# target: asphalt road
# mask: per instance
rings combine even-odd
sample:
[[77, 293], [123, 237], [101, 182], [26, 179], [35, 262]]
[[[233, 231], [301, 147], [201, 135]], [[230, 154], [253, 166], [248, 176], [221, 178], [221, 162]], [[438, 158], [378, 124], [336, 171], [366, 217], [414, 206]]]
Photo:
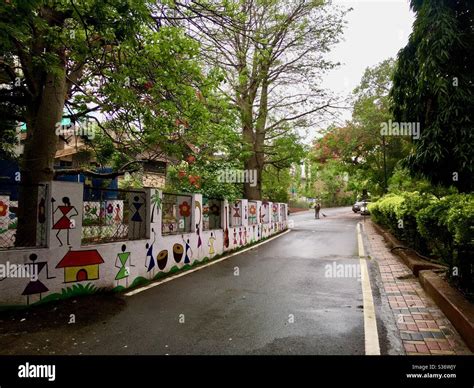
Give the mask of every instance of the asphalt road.
[[[328, 268], [334, 269], [339, 263], [350, 266], [359, 264], [356, 227], [362, 216], [352, 214], [350, 208], [322, 209], [326, 216], [315, 221], [313, 212], [302, 212], [289, 217], [295, 224], [291, 231], [258, 247], [201, 270], [157, 286], [132, 296], [94, 296], [41, 307], [28, 311], [0, 314], [0, 354], [151, 354], [155, 355], [196, 354], [266, 354], [361, 355], [365, 354], [363, 304], [361, 284], [359, 277], [328, 277]], [[376, 289], [373, 296], [377, 312], [382, 354], [393, 353], [397, 340], [387, 335], [386, 325], [392, 325], [389, 314], [385, 314]], [[373, 268], [369, 268], [373, 285], [377, 285], [377, 275]], [[71, 313], [75, 315], [75, 323], [69, 323]]]

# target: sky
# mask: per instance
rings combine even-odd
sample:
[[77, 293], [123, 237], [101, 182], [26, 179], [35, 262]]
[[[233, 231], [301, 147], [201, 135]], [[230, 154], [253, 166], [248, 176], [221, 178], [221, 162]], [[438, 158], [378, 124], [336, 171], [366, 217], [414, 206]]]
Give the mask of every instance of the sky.
[[[414, 15], [409, 6], [409, 0], [364, 0], [360, 1], [340, 0], [333, 0], [333, 4], [345, 7], [352, 7], [353, 9], [346, 17], [347, 23], [344, 33], [344, 39], [326, 56], [333, 61], [342, 63], [340, 67], [331, 71], [324, 77], [323, 86], [333, 92], [341, 96], [347, 96], [359, 83], [364, 72], [365, 68], [373, 66], [390, 57], [396, 57], [397, 52], [407, 44], [414, 20]], [[351, 112], [349, 110], [341, 112], [342, 122], [351, 117]]]

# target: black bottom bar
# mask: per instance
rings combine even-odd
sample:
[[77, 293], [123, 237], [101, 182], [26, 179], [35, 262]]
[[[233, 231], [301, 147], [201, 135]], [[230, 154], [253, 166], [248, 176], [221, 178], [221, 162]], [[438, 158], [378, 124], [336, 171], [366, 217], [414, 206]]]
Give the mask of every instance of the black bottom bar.
[[474, 356], [441, 356], [437, 357], [399, 356], [366, 357], [360, 356], [208, 356], [77, 356], [5, 356], [0, 358], [0, 387], [5, 388], [37, 386], [54, 387], [103, 387], [142, 386], [147, 383], [154, 386], [168, 380], [180, 386], [189, 380], [194, 386], [199, 383], [219, 382], [223, 386], [240, 382], [248, 384], [258, 378], [266, 382], [265, 386], [272, 383], [294, 382], [291, 386], [306, 385], [317, 387], [336, 387], [346, 383], [350, 386], [399, 387], [411, 386], [439, 387], [443, 386], [460, 387], [474, 387]]

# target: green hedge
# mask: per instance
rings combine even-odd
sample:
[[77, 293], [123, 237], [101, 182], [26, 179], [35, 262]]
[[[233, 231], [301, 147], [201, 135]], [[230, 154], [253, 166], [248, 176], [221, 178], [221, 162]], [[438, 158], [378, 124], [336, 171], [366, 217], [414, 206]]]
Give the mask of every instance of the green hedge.
[[427, 193], [411, 192], [406, 192], [401, 194], [388, 194], [376, 202], [369, 204], [369, 209], [374, 221], [386, 227], [399, 239], [422, 254], [434, 257], [449, 266], [450, 270], [448, 274], [453, 283], [472, 297], [474, 290], [474, 194], [454, 194], [439, 198]]
[[309, 209], [310, 205], [310, 203], [306, 201], [302, 200], [289, 199], [288, 205], [289, 207], [298, 208]]

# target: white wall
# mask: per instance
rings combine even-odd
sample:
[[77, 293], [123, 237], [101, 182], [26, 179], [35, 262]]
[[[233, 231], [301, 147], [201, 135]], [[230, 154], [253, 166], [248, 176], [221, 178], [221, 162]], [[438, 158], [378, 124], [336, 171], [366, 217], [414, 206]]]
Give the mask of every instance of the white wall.
[[[5, 270], [10, 268], [9, 276], [0, 279], [0, 305], [17, 305], [32, 304], [56, 297], [73, 286], [77, 292], [79, 288], [89, 287], [120, 290], [145, 280], [150, 280], [170, 271], [173, 267], [182, 268], [186, 265], [191, 265], [206, 258], [211, 258], [267, 237], [287, 228], [286, 218], [287, 204], [270, 204], [263, 207], [261, 201], [257, 201], [257, 216], [262, 210], [262, 217], [268, 219], [268, 223], [260, 223], [260, 215], [256, 225], [248, 225], [248, 200], [241, 199], [241, 226], [230, 227], [229, 217], [225, 217], [229, 210], [229, 202], [222, 201], [221, 211], [222, 229], [202, 231], [202, 195], [197, 193], [192, 196], [191, 233], [161, 236], [161, 209], [153, 204], [152, 198], [162, 198], [162, 191], [154, 189], [145, 189], [144, 203], [141, 212], [147, 237], [143, 239], [111, 242], [93, 245], [81, 245], [81, 235], [83, 208], [83, 184], [53, 181], [48, 183], [47, 214], [47, 248], [12, 249], [0, 251], [0, 265]], [[71, 217], [72, 222], [69, 231], [69, 244], [67, 240], [67, 230], [60, 230], [57, 238], [58, 229], [53, 229], [52, 214], [62, 202], [62, 197], [68, 197], [76, 215]], [[36, 283], [25, 277], [13, 277], [11, 270], [14, 266], [27, 264], [26, 268], [41, 268]], [[85, 262], [100, 262], [83, 268], [89, 279], [79, 280], [77, 273]], [[72, 257], [71, 262], [79, 265], [62, 269], [61, 264], [64, 257]], [[116, 280], [121, 271], [120, 255], [126, 258], [125, 275]], [[146, 256], [151, 245], [155, 267], [149, 270], [150, 258]], [[228, 230], [228, 247], [224, 245], [224, 232]], [[60, 211], [56, 211], [54, 221], [57, 222]], [[272, 214], [273, 205], [277, 208], [276, 215]], [[185, 265], [186, 251], [190, 263]], [[69, 271], [77, 277], [71, 279]], [[95, 279], [95, 271], [98, 267], [98, 275]]]

